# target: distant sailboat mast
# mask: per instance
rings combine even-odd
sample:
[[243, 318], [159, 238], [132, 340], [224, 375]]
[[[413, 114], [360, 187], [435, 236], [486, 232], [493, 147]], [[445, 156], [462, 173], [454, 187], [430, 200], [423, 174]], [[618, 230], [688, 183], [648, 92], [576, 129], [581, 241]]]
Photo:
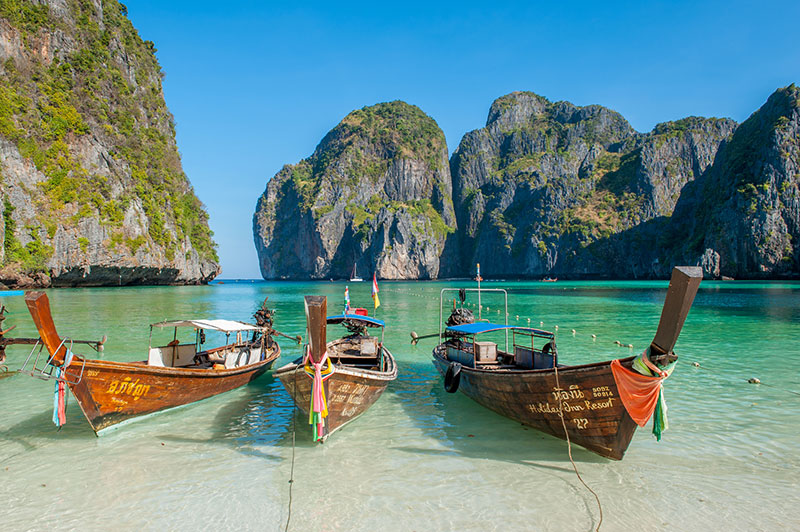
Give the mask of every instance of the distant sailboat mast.
[[352, 273], [350, 280], [350, 282], [361, 282], [364, 280], [357, 276], [356, 264], [354, 262], [354, 265]]

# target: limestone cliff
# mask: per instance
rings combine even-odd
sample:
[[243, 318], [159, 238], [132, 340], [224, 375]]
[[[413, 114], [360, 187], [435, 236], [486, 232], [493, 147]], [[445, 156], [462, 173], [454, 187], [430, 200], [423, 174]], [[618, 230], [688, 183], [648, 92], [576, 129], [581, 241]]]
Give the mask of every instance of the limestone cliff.
[[458, 248], [457, 259], [444, 268], [445, 275], [466, 275], [478, 261], [486, 265], [483, 270], [501, 276], [538, 277], [542, 276], [631, 278], [663, 275], [655, 228], [670, 218], [685, 185], [703, 174], [713, 161], [718, 148], [737, 126], [734, 121], [693, 117], [659, 125], [650, 133], [637, 134], [620, 114], [600, 106], [577, 107], [567, 102], [551, 102], [532, 93], [518, 92], [500, 98], [492, 104], [486, 127], [466, 134], [451, 160], [456, 210], [460, 231], [447, 246]]
[[183, 172], [176, 145], [174, 119], [165, 106], [161, 82], [163, 74], [157, 62], [153, 42], [143, 41], [126, 17], [126, 8], [116, 1], [52, 0], [35, 2], [22, 0], [0, 3], [0, 163], [0, 197], [3, 217], [2, 280], [5, 284], [84, 285], [203, 283], [219, 274], [218, 260], [206, 213]]
[[[620, 164], [621, 154], [636, 143], [636, 133], [619, 114], [599, 106], [577, 107], [565, 102], [552, 103], [544, 98], [529, 92], [516, 92], [498, 99], [491, 105], [486, 127], [466, 134], [452, 157], [451, 166], [458, 223], [461, 233], [454, 238], [460, 261], [450, 261], [444, 268], [445, 275], [462, 275], [481, 261], [485, 271], [502, 276], [539, 275], [553, 270], [562, 255], [562, 236], [569, 231], [569, 213], [584, 214], [580, 209], [593, 192], [600, 173]], [[595, 230], [594, 225], [588, 225], [588, 231]]]
[[713, 277], [756, 278], [797, 277], [800, 273], [800, 134], [800, 89], [793, 84], [774, 92], [763, 106], [738, 127], [728, 143], [720, 149], [712, 169], [682, 195], [670, 229], [677, 246], [667, 255], [672, 259], [702, 264], [706, 272]]
[[[741, 125], [729, 119], [690, 117], [660, 124], [648, 133], [637, 133], [620, 114], [598, 105], [579, 107], [567, 102], [552, 102], [531, 92], [514, 92], [492, 103], [485, 128], [466, 133], [450, 160], [450, 173], [445, 166], [446, 148], [439, 128], [418, 109], [396, 102], [353, 112], [323, 140], [310, 158], [283, 169], [268, 185], [258, 207], [253, 225], [264, 277], [346, 277], [355, 262], [361, 271], [392, 279], [470, 276], [477, 261], [492, 277], [666, 278], [675, 263], [702, 265], [708, 278], [800, 278], [800, 190], [800, 90], [793, 85], [776, 91], [760, 109]], [[412, 149], [408, 136], [418, 140]], [[454, 209], [450, 199], [451, 175]]]
[[347, 278], [356, 264], [360, 274], [366, 276], [376, 272], [379, 278], [398, 279], [435, 278], [439, 275], [440, 259], [447, 236], [455, 227], [447, 147], [443, 133], [435, 122], [418, 108], [400, 101], [379, 104], [354, 111], [324, 137], [312, 155], [296, 164], [286, 166], [271, 179], [258, 203], [254, 217], [254, 236], [262, 274], [266, 278]]

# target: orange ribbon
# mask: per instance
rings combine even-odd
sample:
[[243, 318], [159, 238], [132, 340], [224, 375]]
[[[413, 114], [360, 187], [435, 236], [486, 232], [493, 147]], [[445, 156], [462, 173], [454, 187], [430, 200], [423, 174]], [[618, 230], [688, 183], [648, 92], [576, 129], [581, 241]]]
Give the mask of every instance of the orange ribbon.
[[623, 367], [618, 360], [613, 360], [610, 365], [614, 379], [616, 383], [622, 403], [633, 420], [641, 427], [645, 426], [652, 415], [658, 402], [662, 383], [666, 376], [665, 372], [659, 371], [660, 376], [656, 377], [646, 376]]

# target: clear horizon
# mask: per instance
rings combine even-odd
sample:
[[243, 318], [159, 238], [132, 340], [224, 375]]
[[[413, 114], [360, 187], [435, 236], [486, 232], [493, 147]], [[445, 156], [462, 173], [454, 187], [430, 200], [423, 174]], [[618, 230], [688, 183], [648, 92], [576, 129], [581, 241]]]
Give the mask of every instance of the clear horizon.
[[186, 174], [208, 210], [223, 269], [220, 279], [261, 279], [252, 233], [252, 215], [267, 182], [281, 167], [309, 156], [323, 136], [353, 109], [398, 99], [418, 106], [441, 126], [451, 154], [465, 133], [483, 127], [492, 101], [515, 90], [532, 91], [554, 101], [566, 100], [580, 106], [598, 104], [618, 111], [637, 131], [647, 132], [658, 123], [691, 116], [726, 117], [742, 122], [778, 88], [800, 81], [800, 51], [796, 44], [796, 22], [800, 17], [800, 3], [705, 2], [607, 3], [574, 2], [567, 5], [512, 3], [489, 7], [481, 3], [407, 3], [401, 6], [366, 4], [292, 6], [243, 1], [231, 6], [208, 2], [133, 0], [127, 2], [129, 17], [143, 39], [154, 41], [163, 71], [166, 103], [177, 122], [177, 141]]

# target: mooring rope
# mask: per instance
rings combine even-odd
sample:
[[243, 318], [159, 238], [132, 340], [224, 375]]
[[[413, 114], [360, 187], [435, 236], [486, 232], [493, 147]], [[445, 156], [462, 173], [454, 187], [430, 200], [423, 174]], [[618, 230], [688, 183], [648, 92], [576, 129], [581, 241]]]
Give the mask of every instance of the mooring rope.
[[799, 396], [800, 396], [800, 393], [790, 390], [773, 385], [769, 383], [764, 383], [759, 381], [757, 384], [766, 386], [792, 394]]
[[[286, 525], [284, 531], [288, 532], [291, 517], [292, 507], [292, 491], [294, 479], [293, 478], [295, 459], [295, 439], [296, 429], [297, 407], [296, 401], [293, 398], [292, 421], [292, 454], [290, 475], [289, 484], [289, 492], [288, 513]], [[294, 373], [294, 385], [295, 395], [297, 392], [297, 375], [299, 368], [296, 366]]]
[[[599, 497], [595, 491], [584, 481], [579, 472], [576, 464], [572, 456], [571, 449], [571, 443], [566, 425], [563, 414], [562, 403], [559, 401], [559, 416], [561, 420], [568, 446], [568, 453], [570, 461], [577, 476], [581, 483], [585, 486], [587, 490], [593, 494], [597, 502], [599, 510], [599, 521], [595, 530], [599, 532], [603, 519], [603, 512], [601, 503]], [[557, 363], [555, 366], [554, 364], [556, 383], [557, 388], [560, 389], [558, 374]]]

